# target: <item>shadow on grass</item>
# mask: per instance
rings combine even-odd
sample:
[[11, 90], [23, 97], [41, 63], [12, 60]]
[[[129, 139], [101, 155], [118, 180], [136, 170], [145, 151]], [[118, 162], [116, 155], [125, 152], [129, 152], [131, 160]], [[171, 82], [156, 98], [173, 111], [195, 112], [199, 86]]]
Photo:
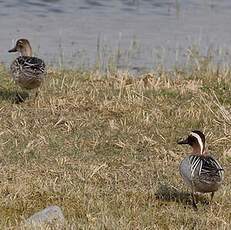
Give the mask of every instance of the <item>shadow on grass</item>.
[[[172, 201], [186, 205], [192, 205], [192, 198], [191, 193], [187, 192], [180, 191], [173, 187], [165, 184], [160, 184], [157, 191], [155, 194], [156, 198], [160, 200], [167, 201], [169, 202]], [[197, 194], [195, 196], [197, 203], [201, 203], [203, 205], [209, 205], [209, 203], [207, 199], [203, 195]]]
[[8, 90], [9, 89], [0, 88], [0, 100], [5, 101], [10, 101], [12, 103], [18, 104], [24, 102], [28, 97], [29, 99], [29, 95], [28, 93], [24, 91], [20, 92]]

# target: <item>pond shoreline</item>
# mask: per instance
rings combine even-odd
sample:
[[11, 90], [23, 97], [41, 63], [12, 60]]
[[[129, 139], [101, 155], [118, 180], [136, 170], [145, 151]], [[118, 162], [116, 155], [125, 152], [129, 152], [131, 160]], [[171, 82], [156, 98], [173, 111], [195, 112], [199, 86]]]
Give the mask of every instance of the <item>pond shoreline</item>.
[[3, 32], [0, 39], [0, 61], [9, 64], [12, 60], [7, 51], [18, 38], [24, 37], [30, 40], [34, 48], [34, 54], [41, 57], [50, 65], [74, 68], [79, 67], [90, 68], [98, 63], [103, 71], [111, 63], [121, 69], [128, 69], [149, 70], [163, 64], [166, 69], [176, 65], [184, 65], [186, 52], [193, 45], [199, 49], [205, 57], [210, 50], [215, 51], [221, 59], [217, 61], [222, 63], [225, 58], [230, 60], [230, 40], [231, 28], [225, 26], [231, 19], [231, 2], [227, 0], [215, 3], [208, 1], [191, 0], [187, 1], [118, 1], [114, 0], [106, 1], [101, 0], [91, 1], [82, 0], [77, 3], [73, 0], [67, 2], [62, 0], [56, 1], [47, 1], [37, 0], [32, 2], [23, 0], [19, 4], [17, 0], [12, 0], [11, 3], [0, 2], [0, 27]]

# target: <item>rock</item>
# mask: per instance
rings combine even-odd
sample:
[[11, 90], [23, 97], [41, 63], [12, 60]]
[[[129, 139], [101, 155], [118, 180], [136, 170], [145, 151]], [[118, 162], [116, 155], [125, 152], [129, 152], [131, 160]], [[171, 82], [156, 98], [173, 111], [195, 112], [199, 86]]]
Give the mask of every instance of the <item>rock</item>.
[[64, 224], [65, 219], [63, 214], [61, 208], [57, 206], [50, 206], [34, 214], [27, 219], [26, 220], [25, 222], [26, 226], [37, 226], [54, 224], [55, 225], [60, 225]]

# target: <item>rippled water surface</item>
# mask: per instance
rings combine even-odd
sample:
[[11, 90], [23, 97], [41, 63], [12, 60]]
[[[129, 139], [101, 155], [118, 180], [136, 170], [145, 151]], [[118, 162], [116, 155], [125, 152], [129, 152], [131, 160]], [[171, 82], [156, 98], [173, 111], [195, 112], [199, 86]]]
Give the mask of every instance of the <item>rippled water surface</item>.
[[25, 37], [30, 39], [36, 55], [42, 57], [46, 62], [57, 66], [82, 67], [88, 67], [98, 64], [103, 68], [110, 66], [139, 70], [144, 70], [152, 68], [161, 63], [167, 66], [185, 63], [188, 48], [194, 45], [200, 48], [202, 53], [206, 54], [208, 50], [213, 49], [223, 58], [219, 61], [229, 61], [229, 56], [231, 40], [231, 0], [225, 0], [111, 0], [9, 0], [5, 1], [0, 0], [0, 26], [1, 30], [0, 41], [0, 62], [8, 63], [16, 56], [6, 53], [16, 38]]

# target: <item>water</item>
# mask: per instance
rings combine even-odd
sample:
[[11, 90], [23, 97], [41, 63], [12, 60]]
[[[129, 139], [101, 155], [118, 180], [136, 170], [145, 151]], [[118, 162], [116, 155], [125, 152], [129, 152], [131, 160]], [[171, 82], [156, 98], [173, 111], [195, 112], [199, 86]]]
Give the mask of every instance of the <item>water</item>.
[[1, 30], [0, 43], [0, 62], [9, 64], [15, 56], [6, 52], [12, 46], [12, 42], [19, 38], [24, 37], [30, 40], [34, 49], [34, 53], [52, 65], [73, 68], [98, 66], [106, 71], [108, 67], [143, 71], [154, 68], [160, 64], [166, 66], [183, 65], [187, 60], [188, 49], [193, 45], [199, 48], [205, 56], [210, 49], [215, 50], [219, 62], [229, 62], [230, 58], [231, 30], [230, 24], [231, 18], [231, 0], [109, 0], [9, 0], [5, 1], [0, 0], [0, 26]]

